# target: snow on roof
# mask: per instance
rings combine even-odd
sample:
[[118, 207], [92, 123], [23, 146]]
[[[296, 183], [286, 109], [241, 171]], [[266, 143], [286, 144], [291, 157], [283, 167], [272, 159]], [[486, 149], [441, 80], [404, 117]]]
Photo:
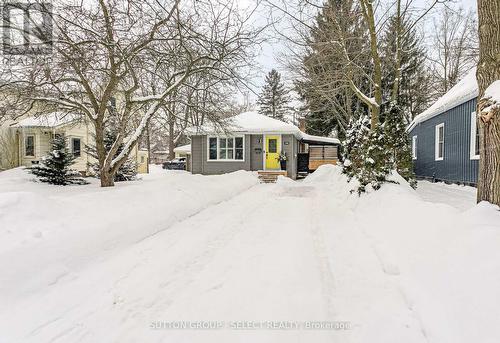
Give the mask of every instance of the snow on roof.
[[440, 98], [431, 106], [427, 110], [416, 116], [407, 129], [410, 130], [418, 124], [453, 108], [459, 105], [477, 97], [478, 95], [478, 87], [476, 77], [476, 68], [473, 68], [465, 77]]
[[307, 141], [311, 141], [322, 142], [327, 143], [340, 144], [340, 140], [336, 138], [326, 137], [311, 135], [301, 132], [302, 139]]
[[[237, 133], [257, 134], [266, 133], [292, 134], [299, 139], [312, 140], [319, 142], [332, 143], [340, 144], [339, 140], [335, 138], [324, 137], [308, 135], [301, 131], [297, 126], [260, 114], [255, 111], [248, 111], [230, 118], [228, 118], [226, 131]], [[218, 130], [212, 125], [206, 125], [198, 129], [197, 133], [209, 134], [212, 133], [219, 133], [224, 130]]]
[[175, 148], [174, 149], [173, 151], [177, 153], [184, 153], [188, 154], [191, 153], [191, 144], [187, 144], [187, 145], [180, 146]]
[[66, 124], [80, 119], [80, 116], [75, 114], [70, 113], [56, 112], [46, 114], [37, 116], [31, 116], [23, 119], [11, 126], [16, 127], [47, 127], [51, 128]]

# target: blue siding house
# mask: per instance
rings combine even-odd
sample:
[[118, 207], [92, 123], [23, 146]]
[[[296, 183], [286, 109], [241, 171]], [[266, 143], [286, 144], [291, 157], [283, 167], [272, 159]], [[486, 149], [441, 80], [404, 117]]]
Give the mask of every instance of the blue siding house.
[[417, 177], [431, 180], [473, 185], [477, 184], [479, 161], [479, 137], [476, 122], [476, 107], [478, 90], [474, 68], [457, 84], [428, 109], [416, 117], [408, 127], [408, 131], [412, 146], [414, 169]]

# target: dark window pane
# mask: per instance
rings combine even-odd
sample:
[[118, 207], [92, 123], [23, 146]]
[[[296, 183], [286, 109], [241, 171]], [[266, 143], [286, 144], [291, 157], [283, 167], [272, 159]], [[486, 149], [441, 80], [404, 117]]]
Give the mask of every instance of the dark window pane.
[[34, 156], [34, 136], [28, 136], [26, 137], [25, 148], [25, 155], [28, 156]]
[[220, 138], [219, 141], [219, 147], [220, 149], [224, 149], [226, 146], [226, 139], [224, 138]]
[[219, 154], [219, 158], [222, 159], [226, 159], [226, 149], [220, 149]]
[[238, 149], [238, 147], [235, 151], [235, 159], [238, 160], [243, 160], [243, 149]]
[[480, 152], [479, 149], [480, 144], [479, 127], [476, 127], [476, 131], [475, 148], [475, 154], [478, 155], [479, 155]]
[[269, 139], [268, 143], [268, 147], [269, 153], [276, 153], [277, 151], [277, 139]]
[[443, 143], [439, 143], [439, 148], [438, 157], [442, 158], [443, 156]]
[[243, 138], [241, 137], [236, 137], [235, 140], [235, 147], [238, 148], [243, 148]]
[[232, 149], [234, 144], [234, 140], [232, 138], [228, 138], [230, 139], [227, 139], [227, 147]]
[[233, 149], [228, 149], [227, 152], [227, 159], [233, 159], [233, 153], [234, 153]]
[[209, 159], [212, 160], [216, 160], [217, 158], [217, 139], [215, 138], [209, 138]]
[[72, 149], [73, 155], [77, 157], [81, 156], [81, 140], [78, 138], [73, 138], [72, 141]]

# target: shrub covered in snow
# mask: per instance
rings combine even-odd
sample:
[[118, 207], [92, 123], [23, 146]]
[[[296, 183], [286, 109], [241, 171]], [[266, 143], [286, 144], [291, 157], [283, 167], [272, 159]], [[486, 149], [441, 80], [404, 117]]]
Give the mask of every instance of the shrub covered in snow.
[[40, 181], [56, 185], [83, 184], [88, 184], [80, 175], [77, 171], [70, 169], [70, 167], [74, 162], [75, 157], [69, 151], [66, 144], [66, 138], [63, 134], [55, 136], [52, 142], [52, 151], [47, 156], [43, 157], [40, 165], [30, 168], [30, 172], [39, 178]]
[[347, 138], [344, 143], [345, 155], [343, 167], [345, 174], [350, 178], [355, 178], [360, 182], [357, 190], [358, 194], [366, 191], [366, 186], [370, 185], [374, 189], [379, 189], [382, 183], [389, 182], [387, 177], [395, 169], [412, 187], [416, 188], [416, 180], [413, 172], [411, 150], [401, 109], [392, 102], [384, 113], [384, 123], [377, 126], [376, 130], [370, 130], [368, 116], [362, 116], [356, 120], [352, 120], [346, 134]]

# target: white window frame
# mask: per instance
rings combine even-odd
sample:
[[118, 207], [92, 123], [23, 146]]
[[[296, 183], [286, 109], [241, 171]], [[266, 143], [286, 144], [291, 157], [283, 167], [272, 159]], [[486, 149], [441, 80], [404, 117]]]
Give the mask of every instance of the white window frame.
[[470, 159], [473, 160], [477, 160], [481, 157], [480, 156], [479, 154], [476, 155], [475, 147], [477, 142], [476, 141], [477, 135], [476, 137], [477, 123], [477, 119], [476, 112], [472, 112], [471, 115], [471, 125], [470, 154]]
[[[445, 146], [445, 140], [444, 123], [441, 123], [435, 126], [435, 161], [440, 161], [444, 160]], [[442, 145], [443, 143], [442, 156], [439, 156], [439, 143], [440, 145], [439, 138], [439, 129], [442, 128], [443, 128]]]
[[[206, 158], [207, 162], [245, 162], [245, 136], [243, 135], [227, 136], [215, 136], [211, 135], [213, 136], [207, 136], [206, 142], [207, 148], [207, 156]], [[220, 157], [220, 148], [219, 146], [220, 142], [220, 138], [226, 139], [231, 138], [233, 139], [233, 158], [231, 159], [226, 159], [228, 158], [222, 159]], [[235, 159], [236, 153], [236, 146], [235, 139], [237, 138], [242, 138], [243, 148], [242, 147], [243, 153], [243, 159]], [[210, 159], [210, 140], [211, 138], [215, 138], [217, 143], [217, 159]]]
[[417, 147], [418, 137], [419, 136], [416, 135], [412, 136], [412, 159], [415, 160], [417, 159]]
[[[27, 157], [32, 158], [36, 157], [36, 135], [34, 134], [26, 134], [24, 140], [24, 156]], [[27, 145], [27, 141], [28, 137], [33, 137], [33, 155], [29, 155], [26, 153]]]

